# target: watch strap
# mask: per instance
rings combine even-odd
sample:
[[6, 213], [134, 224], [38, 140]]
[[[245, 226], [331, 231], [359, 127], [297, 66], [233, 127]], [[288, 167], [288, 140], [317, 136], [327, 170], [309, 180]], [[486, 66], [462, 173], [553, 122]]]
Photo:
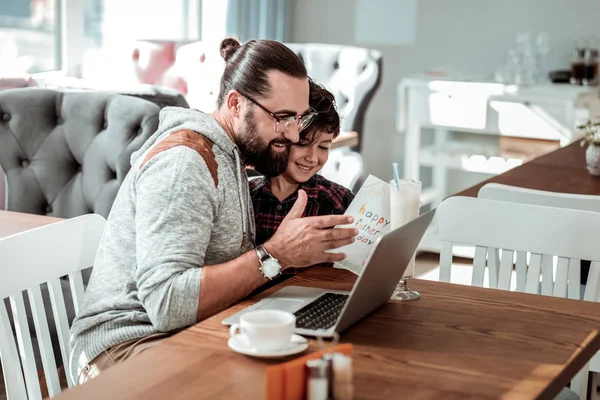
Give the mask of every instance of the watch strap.
[[[259, 269], [262, 275], [267, 278], [271, 280], [276, 276], [281, 275], [281, 267], [279, 264], [278, 260], [271, 256], [271, 255], [266, 249], [263, 245], [258, 245], [255, 249], [260, 265]], [[279, 267], [278, 275], [270, 276], [266, 275], [264, 269], [264, 262], [270, 259], [273, 260]]]
[[260, 245], [256, 247], [256, 252], [260, 262], [261, 262], [261, 264], [269, 258], [271, 257], [271, 256], [263, 245]]

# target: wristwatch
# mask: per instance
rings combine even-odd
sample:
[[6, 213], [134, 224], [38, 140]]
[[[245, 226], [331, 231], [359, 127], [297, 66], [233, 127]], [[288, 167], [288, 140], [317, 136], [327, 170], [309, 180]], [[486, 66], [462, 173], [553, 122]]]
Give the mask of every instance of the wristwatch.
[[266, 249], [263, 245], [258, 245], [255, 250], [259, 260], [260, 264], [260, 270], [262, 274], [266, 277], [271, 280], [276, 277], [281, 273], [281, 266], [279, 262], [276, 258], [272, 257], [270, 253]]

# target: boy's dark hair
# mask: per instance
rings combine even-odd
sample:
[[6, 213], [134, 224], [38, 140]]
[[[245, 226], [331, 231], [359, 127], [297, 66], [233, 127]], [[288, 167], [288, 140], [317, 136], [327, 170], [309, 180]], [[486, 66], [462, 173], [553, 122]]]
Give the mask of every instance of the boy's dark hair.
[[267, 73], [272, 70], [279, 71], [292, 77], [301, 79], [307, 77], [306, 67], [300, 58], [290, 49], [280, 42], [269, 40], [251, 40], [242, 45], [235, 38], [225, 38], [220, 45], [220, 53], [226, 63], [220, 84], [220, 90], [217, 102], [218, 107], [222, 106], [229, 91], [235, 89], [248, 96], [260, 98], [268, 94], [270, 89]]
[[340, 118], [336, 108], [335, 99], [334, 95], [321, 85], [309, 78], [309, 87], [310, 91], [309, 98], [309, 106], [318, 112], [318, 114], [313, 121], [300, 135], [300, 141], [304, 144], [312, 144], [318, 140], [321, 132], [332, 133], [334, 139], [340, 134]]

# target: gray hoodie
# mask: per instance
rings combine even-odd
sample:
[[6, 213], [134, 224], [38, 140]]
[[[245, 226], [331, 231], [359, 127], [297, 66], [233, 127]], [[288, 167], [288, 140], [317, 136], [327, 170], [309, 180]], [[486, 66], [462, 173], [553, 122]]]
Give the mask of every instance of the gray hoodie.
[[227, 262], [252, 249], [255, 228], [246, 172], [237, 148], [225, 131], [212, 117], [196, 110], [168, 107], [161, 110], [159, 130], [131, 158], [132, 167], [119, 191], [108, 218], [98, 251], [82, 309], [74, 321], [71, 330], [70, 372], [75, 382], [83, 368], [104, 350], [120, 343], [160, 332], [175, 332], [196, 323], [203, 266]]

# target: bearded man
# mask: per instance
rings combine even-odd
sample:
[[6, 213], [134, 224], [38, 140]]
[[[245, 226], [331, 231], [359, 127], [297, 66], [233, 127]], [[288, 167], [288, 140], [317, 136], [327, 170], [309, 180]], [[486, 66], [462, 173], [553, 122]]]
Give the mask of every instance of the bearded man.
[[306, 193], [300, 191], [297, 202], [272, 238], [262, 245], [254, 246], [254, 219], [246, 172], [246, 164], [267, 176], [276, 176], [286, 170], [289, 146], [299, 141], [299, 133], [309, 125], [317, 113], [309, 108], [309, 82], [304, 64], [290, 49], [278, 42], [266, 40], [249, 41], [243, 45], [233, 39], [224, 39], [220, 50], [225, 63], [216, 110], [210, 115], [194, 110], [170, 107], [161, 110], [159, 129], [132, 157], [132, 167], [119, 190], [105, 227], [82, 308], [71, 329], [70, 377], [76, 383], [83, 383], [115, 364], [133, 357], [167, 337], [231, 306], [286, 269], [342, 260], [345, 254], [326, 251], [352, 243], [358, 231], [348, 228], [328, 228], [353, 222], [351, 217], [339, 215], [301, 218], [307, 200]]

